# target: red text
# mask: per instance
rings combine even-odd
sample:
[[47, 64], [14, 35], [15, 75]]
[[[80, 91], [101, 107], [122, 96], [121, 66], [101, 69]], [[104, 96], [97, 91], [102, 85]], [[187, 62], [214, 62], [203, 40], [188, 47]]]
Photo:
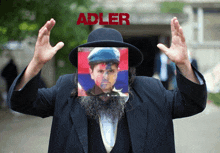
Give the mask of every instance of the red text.
[[[108, 21], [104, 21], [103, 18], [103, 13], [95, 14], [97, 13], [87, 13], [88, 20], [87, 20], [85, 15], [84, 13], [80, 13], [77, 21], [77, 25], [80, 25], [81, 23], [85, 25], [93, 25], [99, 23], [99, 25], [121, 25], [123, 24], [123, 20], [126, 24], [126, 25], [130, 25], [129, 17], [130, 17], [128, 13], [109, 13], [108, 16]], [[92, 22], [92, 16], [94, 20]]]

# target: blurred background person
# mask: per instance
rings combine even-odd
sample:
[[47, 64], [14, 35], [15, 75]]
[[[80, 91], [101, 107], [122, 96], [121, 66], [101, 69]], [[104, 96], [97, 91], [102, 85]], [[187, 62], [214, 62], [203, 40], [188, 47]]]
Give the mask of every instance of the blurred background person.
[[166, 55], [161, 51], [156, 55], [155, 62], [154, 73], [156, 73], [161, 81], [163, 85], [166, 88], [164, 89], [168, 89], [169, 85], [169, 80], [173, 77], [174, 73], [170, 64], [169, 65], [170, 61]]
[[189, 49], [188, 51], [188, 56], [190, 61], [192, 65], [193, 67], [194, 65], [194, 69], [195, 67], [198, 71], [198, 66], [197, 61], [192, 55], [192, 53]]
[[6, 63], [6, 65], [2, 68], [1, 73], [1, 77], [4, 79], [6, 86], [5, 90], [1, 93], [2, 97], [2, 99], [1, 106], [4, 107], [2, 108], [7, 107], [6, 102], [7, 97], [7, 93], [14, 80], [17, 76], [18, 74], [17, 67], [14, 61], [13, 57], [10, 52], [10, 50], [7, 54], [7, 56], [9, 59], [8, 63]]
[[10, 59], [10, 60], [7, 64], [3, 69], [1, 73], [1, 76], [5, 79], [6, 83], [6, 91], [8, 92], [11, 85], [18, 74], [17, 67], [15, 64], [13, 59]]

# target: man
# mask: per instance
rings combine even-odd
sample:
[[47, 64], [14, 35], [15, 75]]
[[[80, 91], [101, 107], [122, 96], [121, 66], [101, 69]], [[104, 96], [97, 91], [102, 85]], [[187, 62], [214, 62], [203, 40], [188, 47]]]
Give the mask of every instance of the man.
[[119, 65], [120, 61], [120, 53], [118, 49], [113, 47], [109, 48], [103, 48], [95, 47], [91, 52], [88, 57], [89, 65], [90, 66], [89, 70], [91, 78], [95, 83], [94, 87], [91, 89], [87, 90], [86, 94], [90, 96], [99, 95], [104, 93], [106, 94], [110, 97], [111, 96], [127, 96], [120, 91], [122, 90], [117, 90], [114, 85], [115, 85], [119, 71], [120, 71]]
[[169, 65], [169, 60], [167, 56], [161, 51], [159, 51], [161, 52], [156, 55], [155, 62], [154, 73], [157, 73], [159, 76], [159, 78], [165, 89], [168, 89], [169, 85], [169, 82], [170, 78], [174, 76], [174, 73], [172, 69], [170, 63]]
[[[99, 124], [91, 119], [86, 113], [89, 110], [93, 111], [93, 107], [84, 107], [82, 100], [74, 93], [77, 87], [74, 74], [65, 75], [60, 77], [55, 86], [48, 89], [37, 89], [37, 83], [40, 75], [39, 73], [44, 64], [49, 61], [64, 44], [60, 42], [52, 48], [49, 42], [50, 32], [56, 22], [52, 19], [49, 21], [40, 29], [37, 42], [36, 43], [34, 56], [27, 68], [16, 78], [10, 89], [8, 96], [8, 102], [13, 110], [29, 114], [44, 117], [53, 116], [49, 148], [49, 152], [75, 152], [79, 153], [84, 152], [109, 152], [109, 147], [112, 152], [133, 152], [137, 153], [144, 152], [175, 152], [173, 125], [172, 119], [194, 115], [204, 110], [206, 103], [207, 94], [205, 81], [202, 75], [195, 69], [191, 65], [187, 55], [187, 48], [182, 29], [176, 17], [171, 20], [172, 43], [170, 49], [162, 44], [156, 45], [177, 65], [177, 75], [178, 89], [171, 91], [165, 89], [158, 79], [147, 77], [135, 77], [130, 83], [130, 87], [129, 99], [119, 100], [121, 102], [125, 103], [124, 112], [124, 116], [118, 121], [118, 125], [112, 124], [113, 131], [117, 131], [115, 146], [112, 148], [107, 145], [112, 145], [112, 136], [107, 140], [100, 136], [106, 133], [98, 129], [103, 126], [109, 125]], [[139, 66], [142, 61], [142, 55], [140, 51], [132, 45], [123, 42], [123, 38], [119, 32], [113, 29], [107, 28], [101, 28], [90, 33], [86, 44], [80, 45], [79, 47], [129, 47], [129, 68]], [[71, 51], [69, 56], [70, 62], [77, 67], [77, 47]], [[101, 101], [107, 107], [103, 106], [105, 115], [111, 105], [111, 101]], [[95, 98], [100, 100], [99, 96], [94, 96]], [[92, 102], [88, 98], [88, 102]], [[117, 130], [113, 129], [117, 127]]]

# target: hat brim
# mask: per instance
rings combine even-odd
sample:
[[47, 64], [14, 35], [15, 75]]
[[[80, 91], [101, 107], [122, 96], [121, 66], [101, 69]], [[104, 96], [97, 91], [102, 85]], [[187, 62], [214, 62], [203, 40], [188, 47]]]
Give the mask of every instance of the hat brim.
[[129, 67], [135, 67], [139, 66], [142, 63], [143, 59], [143, 55], [141, 51], [139, 49], [132, 45], [124, 42], [114, 41], [95, 41], [97, 42], [92, 42], [84, 44], [81, 45], [75, 48], [70, 52], [69, 56], [69, 60], [76, 68], [78, 65], [78, 47], [128, 47], [129, 53]]

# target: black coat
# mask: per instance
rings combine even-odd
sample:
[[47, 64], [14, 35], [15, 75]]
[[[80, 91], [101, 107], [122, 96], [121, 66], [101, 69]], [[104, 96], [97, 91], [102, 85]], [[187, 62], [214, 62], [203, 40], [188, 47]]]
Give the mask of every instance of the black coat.
[[[201, 85], [193, 83], [182, 76], [178, 69], [177, 76], [178, 89], [171, 91], [165, 90], [159, 80], [149, 77], [137, 76], [132, 87], [133, 99], [130, 95], [130, 101], [126, 105], [126, 113], [129, 131], [132, 145], [132, 149], [134, 153], [139, 153], [143, 152], [152, 153], [171, 153], [175, 152], [173, 123], [172, 119], [194, 115], [204, 110], [206, 103], [207, 94], [205, 82], [202, 75], [196, 70], [199, 75], [203, 80], [205, 84]], [[38, 90], [37, 86], [37, 82], [39, 78], [39, 74], [26, 84], [26, 86], [20, 91], [14, 91], [15, 85], [24, 73], [23, 71], [16, 79], [10, 89], [8, 96], [8, 102], [13, 110], [22, 112], [28, 114], [44, 117], [53, 116], [53, 120], [49, 145], [49, 153], [67, 153], [71, 152], [82, 153], [88, 153], [88, 136], [87, 117], [84, 110], [79, 103], [76, 97], [71, 97], [71, 91], [75, 88], [73, 80], [75, 74], [64, 75], [59, 78], [55, 86], [51, 88]]]

